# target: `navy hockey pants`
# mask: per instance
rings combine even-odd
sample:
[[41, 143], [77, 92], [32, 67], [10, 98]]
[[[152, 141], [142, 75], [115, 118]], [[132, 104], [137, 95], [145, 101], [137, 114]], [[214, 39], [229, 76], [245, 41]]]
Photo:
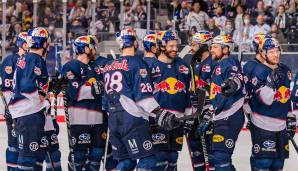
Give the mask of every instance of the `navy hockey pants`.
[[14, 131], [12, 125], [8, 124], [7, 125], [8, 143], [8, 147], [6, 149], [6, 160], [7, 170], [10, 171], [15, 171], [17, 167], [18, 154], [18, 150], [17, 137], [15, 130]]

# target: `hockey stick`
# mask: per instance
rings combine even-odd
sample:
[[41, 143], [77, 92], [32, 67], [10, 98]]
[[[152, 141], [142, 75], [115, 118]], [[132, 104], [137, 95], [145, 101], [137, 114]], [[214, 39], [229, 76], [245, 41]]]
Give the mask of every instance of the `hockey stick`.
[[186, 45], [181, 51], [178, 56], [183, 59], [190, 51], [191, 47], [188, 45]]
[[107, 132], [106, 141], [105, 145], [105, 149], [103, 162], [103, 166], [101, 170], [102, 171], [104, 171], [106, 165], [107, 157], [108, 150], [109, 138], [110, 137], [109, 135], [110, 133], [108, 132], [110, 132], [108, 127]]
[[5, 110], [4, 115], [4, 117], [7, 123], [8, 123], [8, 121], [9, 119], [12, 123], [12, 127], [14, 131], [15, 129], [15, 123], [14, 125], [12, 117], [9, 111], [8, 105], [5, 98], [2, 90], [0, 90], [0, 95], [4, 105]]
[[46, 152], [49, 159], [49, 161], [51, 165], [51, 170], [54, 171], [55, 171], [54, 166], [54, 164], [51, 156], [48, 150], [47, 152]]
[[69, 145], [70, 152], [71, 158], [71, 164], [73, 168], [74, 171], [76, 171], [76, 167], [74, 161], [74, 155], [72, 145], [73, 147], [72, 143], [72, 139], [70, 131], [70, 123], [69, 118], [68, 107], [68, 103], [66, 95], [66, 90], [64, 87], [61, 92], [62, 92], [63, 96], [64, 107], [65, 117], [67, 128], [68, 137]]
[[290, 140], [292, 143], [294, 147], [294, 148], [298, 155], [298, 147], [292, 136], [291, 137], [288, 133], [288, 138], [289, 136]]

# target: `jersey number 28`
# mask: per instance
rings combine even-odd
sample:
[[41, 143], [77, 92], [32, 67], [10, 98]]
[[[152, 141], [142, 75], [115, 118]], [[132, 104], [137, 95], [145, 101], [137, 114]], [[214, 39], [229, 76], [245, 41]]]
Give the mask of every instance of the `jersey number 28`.
[[123, 77], [121, 73], [122, 72], [117, 71], [111, 74], [107, 73], [106, 73], [104, 77], [105, 83], [105, 90], [107, 93], [111, 91], [111, 90], [115, 90], [116, 92], [120, 92], [122, 90], [123, 86], [122, 81]]

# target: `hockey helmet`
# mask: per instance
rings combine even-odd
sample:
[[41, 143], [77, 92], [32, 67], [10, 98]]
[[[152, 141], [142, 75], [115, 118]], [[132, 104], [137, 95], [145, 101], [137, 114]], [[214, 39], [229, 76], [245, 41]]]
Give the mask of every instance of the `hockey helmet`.
[[136, 34], [135, 30], [131, 29], [132, 28], [129, 28], [125, 29], [120, 32], [116, 33], [116, 41], [119, 45], [121, 49], [126, 48], [133, 47], [134, 45], [134, 41], [136, 41]]
[[220, 35], [218, 36], [217, 36], [212, 39], [212, 44], [219, 44], [223, 47], [228, 46], [231, 48], [232, 44], [233, 46], [233, 41], [231, 36], [229, 35]]
[[19, 33], [19, 34], [16, 41], [16, 46], [20, 48], [22, 48], [23, 43], [27, 43], [27, 32], [23, 32]]
[[262, 50], [266, 52], [267, 51], [274, 48], [280, 48], [280, 45], [278, 41], [274, 38], [268, 38], [266, 39], [265, 39], [262, 49]]
[[160, 46], [166, 46], [167, 42], [171, 40], [178, 40], [176, 33], [171, 31], [159, 31], [157, 34], [157, 45]]
[[196, 33], [192, 36], [191, 41], [193, 43], [198, 44], [196, 45], [204, 44], [208, 44], [212, 39], [213, 38], [210, 32], [208, 31], [200, 31]]
[[150, 52], [152, 47], [156, 46], [157, 37], [156, 34], [147, 34], [143, 39], [143, 46], [145, 50], [145, 51]]
[[43, 45], [44, 43], [49, 41], [49, 34], [47, 30], [45, 28], [41, 27], [37, 27], [28, 31], [28, 35], [27, 44], [29, 48], [35, 48], [40, 49], [38, 48], [43, 48]]
[[95, 45], [95, 43], [94, 39], [89, 36], [81, 36], [77, 38], [76, 38], [73, 44], [73, 48], [75, 53], [78, 54], [84, 54], [85, 52], [85, 48], [86, 46], [90, 48]]
[[258, 34], [254, 35], [254, 37], [253, 42], [252, 40], [254, 50], [257, 51], [262, 50], [265, 40], [265, 39], [270, 38], [271, 38], [271, 36], [264, 34]]

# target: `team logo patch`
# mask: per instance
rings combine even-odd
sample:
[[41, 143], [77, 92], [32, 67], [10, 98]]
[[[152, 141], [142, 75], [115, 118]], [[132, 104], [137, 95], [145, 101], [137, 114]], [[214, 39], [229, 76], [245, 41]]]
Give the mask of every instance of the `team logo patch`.
[[21, 68], [22, 69], [24, 69], [26, 65], [26, 62], [24, 57], [20, 58], [19, 59], [17, 62], [17, 66]]
[[253, 80], [251, 81], [254, 86], [256, 86], [258, 82], [258, 79], [255, 77], [251, 79]]
[[73, 79], [74, 78], [74, 74], [70, 71], [68, 71], [67, 74], [67, 78], [69, 79]]
[[56, 141], [58, 138], [57, 139], [57, 134], [53, 134], [52, 133], [51, 138], [52, 141]]
[[29, 145], [29, 149], [32, 151], [37, 151], [39, 147], [39, 144], [36, 142], [31, 142]]
[[145, 78], [147, 75], [148, 74], [146, 69], [140, 69], [139, 72], [142, 78]]
[[288, 151], [289, 151], [289, 144], [285, 145], [285, 150]]
[[34, 73], [38, 76], [42, 75], [41, 74], [41, 69], [38, 67], [34, 67]]
[[43, 145], [44, 146], [48, 146], [49, 143], [45, 136], [43, 138], [42, 136], [41, 142]]
[[70, 145], [72, 146], [76, 144], [76, 138], [74, 137], [72, 137], [70, 141]]
[[275, 142], [271, 140], [266, 140], [268, 141], [263, 142], [263, 146], [267, 148], [272, 149], [276, 147], [276, 143]]
[[221, 68], [219, 67], [215, 69], [215, 74], [217, 75], [221, 75]]
[[179, 144], [181, 144], [182, 146], [183, 142], [183, 137], [177, 137], [176, 139], [176, 143]]
[[224, 137], [221, 135], [216, 134], [214, 135], [213, 136], [212, 141], [214, 142], [218, 142], [216, 143], [224, 141]]
[[90, 134], [84, 133], [79, 136], [79, 140], [84, 141], [89, 141], [91, 137], [90, 138]]
[[211, 72], [211, 67], [208, 65], [204, 65], [201, 70], [203, 72]]
[[227, 139], [225, 142], [226, 147], [229, 148], [233, 148], [234, 146], [234, 141], [231, 139]]
[[101, 135], [102, 139], [106, 140], [107, 138], [107, 133], [105, 132], [104, 131]]
[[258, 144], [254, 144], [253, 148], [254, 152], [255, 154], [256, 152], [256, 154], [260, 152], [260, 146]]
[[16, 137], [16, 133], [14, 129], [11, 130], [11, 135], [14, 137]]
[[7, 66], [5, 67], [5, 71], [7, 74], [11, 74], [12, 72], [12, 67], [11, 66]]
[[100, 68], [99, 67], [95, 67], [94, 69], [97, 74], [100, 74]]
[[189, 69], [184, 65], [180, 65], [182, 66], [179, 66], [179, 72], [184, 74], [188, 74], [189, 73]]
[[284, 104], [285, 103], [290, 99], [291, 92], [290, 89], [284, 86], [280, 86], [282, 87], [279, 87], [274, 96], [274, 100]]
[[153, 141], [162, 141], [166, 138], [165, 135], [166, 134], [158, 133], [156, 134], [152, 134], [152, 137]]
[[143, 144], [143, 148], [148, 151], [148, 150], [152, 149], [152, 142], [148, 140], [146, 140]]

